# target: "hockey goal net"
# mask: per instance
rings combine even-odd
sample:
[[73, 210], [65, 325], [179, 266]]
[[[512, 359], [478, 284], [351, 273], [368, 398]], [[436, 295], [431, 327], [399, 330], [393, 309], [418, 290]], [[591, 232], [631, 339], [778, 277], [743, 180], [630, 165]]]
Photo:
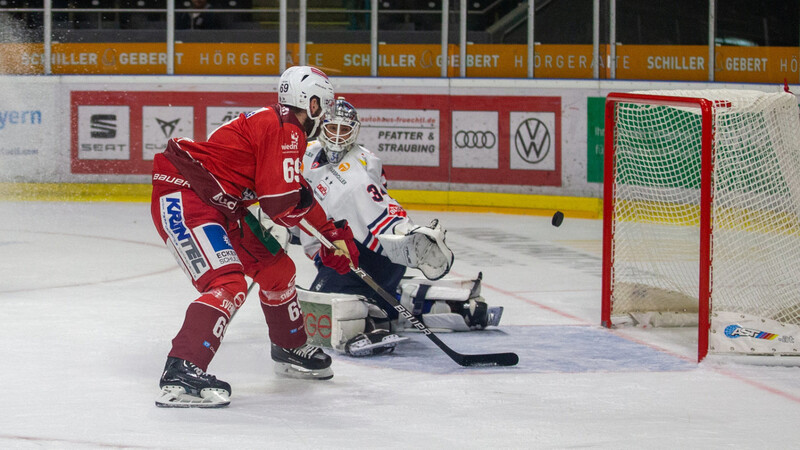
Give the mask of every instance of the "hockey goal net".
[[610, 94], [606, 101], [602, 324], [608, 327], [630, 322], [644, 326], [698, 325], [698, 362], [710, 352], [771, 355], [800, 355], [800, 120], [797, 100], [793, 94], [730, 90], [701, 90], [697, 91], [654, 91]]

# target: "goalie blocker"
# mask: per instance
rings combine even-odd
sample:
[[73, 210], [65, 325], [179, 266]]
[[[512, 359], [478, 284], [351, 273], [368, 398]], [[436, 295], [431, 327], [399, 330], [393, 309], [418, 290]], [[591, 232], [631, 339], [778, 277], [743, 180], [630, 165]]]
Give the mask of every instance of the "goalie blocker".
[[[332, 348], [338, 352], [356, 356], [366, 356], [393, 351], [398, 343], [406, 339], [393, 332], [407, 330], [415, 330], [407, 320], [401, 318], [391, 324], [391, 330], [375, 329], [375, 323], [386, 323], [387, 313], [379, 307], [370, 303], [362, 296], [346, 294], [315, 292], [297, 288], [298, 298], [305, 315], [305, 328], [311, 345]], [[428, 327], [435, 331], [470, 331], [498, 325], [503, 311], [503, 307], [489, 307], [480, 295], [481, 274], [475, 279], [449, 279], [433, 281], [422, 278], [403, 279], [398, 289], [401, 295], [401, 303]]]

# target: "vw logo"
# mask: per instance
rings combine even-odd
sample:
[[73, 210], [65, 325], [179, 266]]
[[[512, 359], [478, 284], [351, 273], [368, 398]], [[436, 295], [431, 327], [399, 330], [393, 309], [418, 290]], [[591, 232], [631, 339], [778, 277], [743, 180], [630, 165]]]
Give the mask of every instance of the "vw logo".
[[459, 148], [493, 148], [497, 142], [495, 134], [490, 131], [468, 131], [460, 130], [455, 135], [455, 145]]
[[518, 154], [522, 159], [529, 163], [534, 164], [540, 162], [548, 155], [551, 145], [551, 140], [550, 133], [545, 124], [541, 121], [535, 118], [529, 118], [520, 124], [515, 133], [515, 147]]

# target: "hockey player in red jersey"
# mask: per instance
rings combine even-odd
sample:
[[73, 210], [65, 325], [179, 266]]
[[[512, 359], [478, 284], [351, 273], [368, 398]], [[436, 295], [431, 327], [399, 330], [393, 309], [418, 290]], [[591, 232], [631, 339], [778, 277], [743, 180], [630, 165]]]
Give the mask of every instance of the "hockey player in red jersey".
[[334, 91], [326, 75], [314, 67], [300, 66], [287, 69], [280, 78], [279, 103], [240, 116], [213, 131], [206, 142], [197, 142], [187, 138], [176, 138], [169, 141], [166, 150], [154, 158], [151, 212], [157, 231], [201, 295], [189, 304], [182, 326], [175, 337], [159, 384], [162, 390], [155, 404], [162, 407], [221, 407], [230, 403], [231, 385], [205, 372], [219, 348], [228, 324], [247, 296], [246, 274], [258, 283], [260, 302], [268, 327], [272, 358], [277, 373], [296, 378], [328, 379], [333, 376], [330, 357], [319, 348], [306, 344], [303, 316], [295, 289], [295, 264], [283, 250], [277, 249], [272, 254], [244, 222], [249, 206], [257, 202], [265, 214], [281, 225], [294, 226], [303, 218], [346, 251], [326, 252], [321, 256], [324, 264], [342, 273], [348, 272], [350, 261], [357, 266], [358, 254], [348, 224], [334, 224], [315, 200], [300, 171], [301, 160], [308, 138], [315, 136], [325, 115], [330, 113], [334, 100]]

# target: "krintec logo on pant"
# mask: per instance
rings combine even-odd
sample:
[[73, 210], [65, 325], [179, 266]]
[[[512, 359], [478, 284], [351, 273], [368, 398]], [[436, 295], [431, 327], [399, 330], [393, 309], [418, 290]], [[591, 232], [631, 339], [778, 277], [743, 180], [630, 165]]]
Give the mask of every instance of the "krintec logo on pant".
[[177, 192], [161, 196], [160, 201], [162, 227], [168, 235], [168, 245], [186, 273], [192, 280], [197, 280], [211, 268], [203, 254], [195, 238], [186, 225], [184, 219], [184, 210], [181, 194]]

